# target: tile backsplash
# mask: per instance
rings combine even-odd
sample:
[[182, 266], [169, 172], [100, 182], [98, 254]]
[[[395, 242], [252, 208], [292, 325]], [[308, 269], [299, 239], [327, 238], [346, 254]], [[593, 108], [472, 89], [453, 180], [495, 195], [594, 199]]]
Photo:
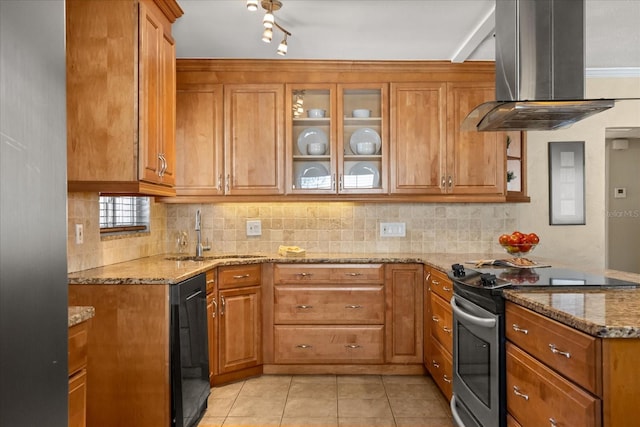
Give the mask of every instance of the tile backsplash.
[[[349, 202], [279, 203], [164, 204], [151, 202], [151, 231], [143, 236], [101, 239], [98, 224], [98, 195], [89, 193], [69, 193], [68, 248], [68, 267], [70, 272], [178, 250], [178, 237], [181, 230], [188, 233], [187, 253], [195, 253], [196, 233], [194, 229], [195, 213], [199, 208], [202, 215], [202, 237], [212, 245], [212, 252], [235, 253], [267, 252], [275, 253], [280, 245], [297, 245], [312, 253], [342, 252], [351, 253], [422, 253], [437, 252], [456, 253], [500, 251], [497, 241], [498, 234], [517, 229], [516, 205], [508, 204], [355, 203]], [[406, 237], [380, 237], [380, 222], [404, 222], [406, 226]], [[262, 235], [246, 237], [246, 220], [261, 220]], [[75, 245], [73, 233], [75, 223], [83, 223], [85, 228], [85, 242], [81, 245]]]

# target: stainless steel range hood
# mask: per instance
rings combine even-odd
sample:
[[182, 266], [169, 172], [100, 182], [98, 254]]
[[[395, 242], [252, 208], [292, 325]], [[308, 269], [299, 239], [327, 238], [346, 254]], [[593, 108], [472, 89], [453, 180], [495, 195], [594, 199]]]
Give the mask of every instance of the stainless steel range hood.
[[584, 100], [584, 21], [584, 0], [496, 0], [495, 19], [496, 81], [496, 101], [488, 102], [476, 107], [462, 123], [462, 130], [494, 131], [511, 130], [553, 130], [562, 128], [614, 106], [615, 99]]

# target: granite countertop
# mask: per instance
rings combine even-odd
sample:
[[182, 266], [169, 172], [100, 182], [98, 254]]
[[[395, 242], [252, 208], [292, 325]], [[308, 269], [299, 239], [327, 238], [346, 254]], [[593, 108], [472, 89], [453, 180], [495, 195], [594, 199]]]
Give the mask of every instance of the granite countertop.
[[260, 254], [256, 253], [254, 257], [243, 255], [205, 254], [203, 261], [184, 260], [185, 255], [175, 254], [158, 255], [81, 271], [69, 274], [69, 284], [166, 284], [171, 285], [182, 281], [215, 267], [230, 265], [250, 264], [270, 262], [289, 263], [421, 263], [444, 270], [449, 270], [452, 264], [462, 260], [486, 258], [492, 256], [485, 254], [445, 254], [441, 253], [425, 254], [405, 254], [401, 253], [385, 254], [362, 254], [326, 253], [308, 254], [304, 257], [286, 257], [270, 254]]
[[[164, 254], [91, 269], [69, 274], [69, 284], [99, 284], [122, 285], [149, 284], [172, 285], [219, 266], [264, 263], [268, 262], [287, 263], [421, 263], [447, 272], [452, 264], [471, 260], [504, 258], [504, 254], [491, 254], [469, 253], [460, 254], [444, 253], [407, 254], [403, 253], [383, 254], [307, 253], [305, 257], [286, 257], [270, 254], [237, 255], [206, 254], [203, 261], [185, 260], [185, 254]], [[553, 262], [553, 267], [565, 267], [637, 283], [639, 288], [621, 289], [552, 289], [539, 289], [535, 290], [517, 289], [504, 291], [505, 298], [539, 313], [594, 336], [613, 338], [640, 338], [640, 274], [590, 268]], [[547, 261], [535, 259], [542, 263]]]
[[618, 288], [581, 290], [577, 289], [531, 290], [505, 290], [503, 294], [505, 298], [531, 310], [593, 336], [605, 338], [640, 338], [640, 284], [638, 288]]
[[68, 328], [88, 320], [95, 316], [95, 308], [90, 306], [70, 306], [68, 309]]

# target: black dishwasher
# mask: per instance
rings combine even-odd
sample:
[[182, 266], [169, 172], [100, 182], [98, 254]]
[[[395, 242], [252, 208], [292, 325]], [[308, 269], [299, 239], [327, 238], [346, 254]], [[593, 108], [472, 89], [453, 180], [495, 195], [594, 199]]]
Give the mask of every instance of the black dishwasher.
[[179, 427], [188, 427], [195, 426], [203, 414], [207, 406], [207, 399], [210, 393], [208, 357], [208, 343], [206, 301], [206, 281], [205, 274], [201, 274], [172, 286], [170, 299], [171, 319], [170, 331], [171, 375], [172, 399], [171, 397], [172, 426]]

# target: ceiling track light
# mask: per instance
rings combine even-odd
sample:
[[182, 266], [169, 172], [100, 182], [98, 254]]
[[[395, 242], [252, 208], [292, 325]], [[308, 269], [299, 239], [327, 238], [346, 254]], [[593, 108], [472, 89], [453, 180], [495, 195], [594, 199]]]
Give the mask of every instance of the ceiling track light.
[[[275, 28], [281, 31], [284, 35], [284, 36], [277, 49], [277, 54], [283, 56], [287, 55], [288, 48], [287, 39], [292, 34], [276, 22], [274, 12], [282, 8], [282, 2], [279, 0], [261, 0], [260, 3], [261, 7], [266, 11], [262, 21], [264, 29], [262, 35], [262, 40], [266, 43], [271, 43], [273, 36], [273, 29]], [[258, 8], [258, 0], [247, 0], [246, 6], [249, 11], [256, 11]]]

